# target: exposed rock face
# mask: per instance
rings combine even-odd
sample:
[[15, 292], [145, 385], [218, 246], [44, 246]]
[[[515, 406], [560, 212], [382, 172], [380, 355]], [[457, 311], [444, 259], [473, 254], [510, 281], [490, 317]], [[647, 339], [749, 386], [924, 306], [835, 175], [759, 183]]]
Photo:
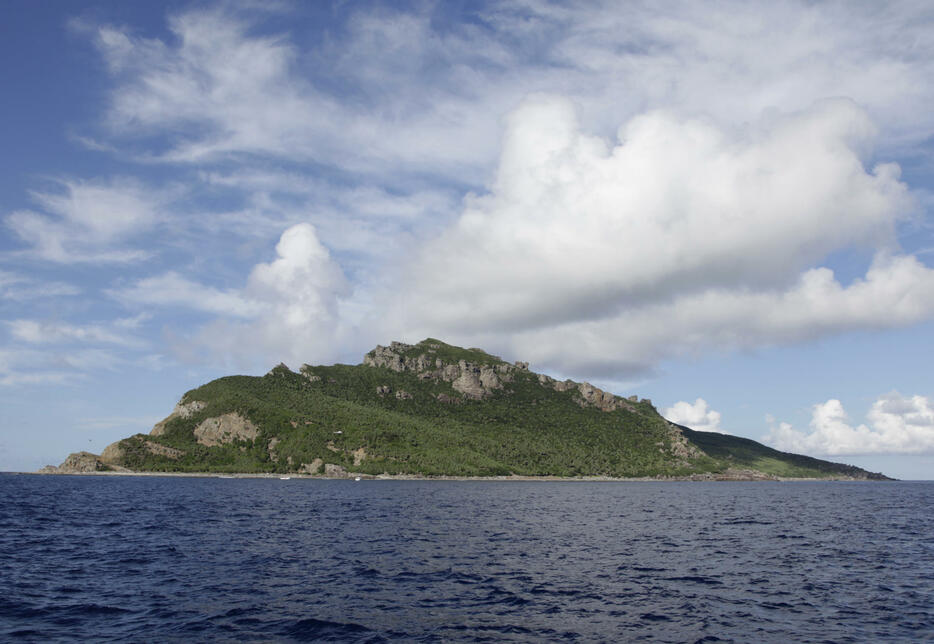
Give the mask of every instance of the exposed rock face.
[[610, 393], [604, 391], [586, 382], [578, 384], [577, 388], [580, 395], [579, 403], [583, 406], [592, 406], [607, 412], [622, 408], [627, 409], [631, 409], [629, 402]]
[[[396, 372], [413, 372], [419, 379], [449, 382], [455, 391], [459, 392], [468, 398], [479, 400], [493, 394], [494, 390], [501, 389], [504, 383], [512, 380], [511, 374], [517, 367], [504, 363], [495, 365], [477, 364], [460, 359], [457, 364], [448, 364], [438, 358], [428, 355], [437, 349], [437, 345], [429, 345], [428, 351], [415, 356], [402, 354], [415, 346], [393, 341], [389, 347], [379, 345], [365, 356], [363, 362], [365, 366], [387, 368]], [[376, 390], [380, 396], [391, 392], [388, 386], [382, 386]], [[410, 398], [408, 394], [397, 392], [397, 397], [403, 399]], [[495, 356], [488, 356], [494, 360], [500, 360]]]
[[253, 423], [236, 413], [229, 413], [221, 416], [206, 419], [193, 430], [198, 443], [207, 446], [215, 446], [241, 440], [254, 440], [258, 434], [258, 429]]
[[273, 462], [279, 462], [279, 457], [276, 451], [276, 447], [280, 440], [278, 437], [274, 437], [269, 440], [267, 451], [270, 458]]
[[400, 342], [392, 342], [389, 348], [379, 345], [365, 356], [363, 364], [368, 366], [377, 367], [385, 367], [397, 372], [401, 372], [406, 370], [406, 363], [411, 362], [399, 353], [412, 348], [412, 345], [405, 344]]
[[187, 403], [180, 401], [166, 418], [156, 424], [151, 431], [149, 435], [156, 436], [160, 436], [165, 434], [166, 424], [174, 418], [181, 418], [185, 419], [204, 409], [207, 404], [201, 401], [194, 400]]
[[457, 379], [451, 383], [454, 390], [462, 393], [468, 397], [479, 400], [483, 398], [485, 391], [479, 378], [479, 369], [475, 372], [472, 370], [464, 370]]
[[[372, 367], [382, 367], [398, 372], [413, 372], [421, 379], [447, 382], [466, 399], [481, 400], [492, 395], [495, 391], [503, 388], [505, 383], [513, 381], [515, 372], [529, 371], [528, 362], [516, 361], [513, 366], [483, 352], [500, 364], [476, 364], [462, 359], [456, 364], [447, 364], [440, 359], [430, 356], [438, 347], [429, 343], [427, 351], [416, 356], [411, 355], [411, 349], [424, 347], [425, 343], [411, 345], [399, 342], [392, 342], [389, 347], [379, 345], [365, 356], [362, 364]], [[608, 413], [620, 409], [636, 411], [631, 404], [639, 400], [634, 395], [626, 399], [604, 391], [586, 382], [580, 383], [570, 380], [558, 381], [544, 374], [536, 374], [541, 385], [561, 392], [576, 391], [575, 401], [583, 407], [594, 407]], [[378, 395], [388, 395], [391, 391], [388, 385], [377, 388]], [[436, 398], [441, 402], [454, 402], [452, 397], [440, 393]], [[404, 397], [397, 392], [397, 397]]]
[[587, 382], [580, 383], [570, 380], [558, 381], [544, 374], [538, 374], [538, 381], [542, 386], [549, 387], [559, 392], [576, 391], [578, 395], [575, 401], [583, 407], [591, 406], [607, 412], [623, 409], [633, 411], [632, 403], [638, 402], [638, 396], [630, 396], [625, 399], [600, 389]]
[[688, 441], [681, 430], [675, 424], [668, 422], [671, 447], [671, 451], [673, 455], [681, 460], [685, 464], [690, 460], [704, 456], [704, 452]]
[[412, 394], [403, 390], [400, 390], [395, 393], [395, 398], [402, 400], [409, 400], [413, 398]]
[[365, 448], [362, 447], [352, 452], [354, 460], [354, 466], [359, 466], [368, 456]]

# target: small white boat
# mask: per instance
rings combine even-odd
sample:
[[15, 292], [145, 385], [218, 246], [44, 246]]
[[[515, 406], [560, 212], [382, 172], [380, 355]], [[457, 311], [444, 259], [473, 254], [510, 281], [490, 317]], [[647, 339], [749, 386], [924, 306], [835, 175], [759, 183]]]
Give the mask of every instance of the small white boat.
[[358, 481], [362, 480], [360, 479], [362, 478], [358, 476], [353, 480]]
[[282, 476], [281, 475], [280, 480], [290, 480], [291, 477], [289, 476]]

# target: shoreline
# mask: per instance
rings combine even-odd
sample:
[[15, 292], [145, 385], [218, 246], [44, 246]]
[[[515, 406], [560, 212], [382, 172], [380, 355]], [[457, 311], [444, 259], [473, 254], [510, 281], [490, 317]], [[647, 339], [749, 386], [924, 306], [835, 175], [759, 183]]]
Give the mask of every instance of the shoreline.
[[804, 482], [873, 482], [875, 479], [861, 479], [848, 477], [802, 478], [761, 475], [700, 474], [678, 477], [669, 476], [624, 478], [604, 476], [583, 476], [575, 477], [514, 475], [478, 477], [444, 475], [432, 476], [409, 474], [390, 475], [386, 474], [377, 475], [348, 473], [344, 476], [333, 476], [283, 473], [164, 472], [138, 471], [50, 472], [46, 471], [29, 472], [4, 472], [0, 474], [53, 476], [126, 476], [249, 479], [312, 480], [339, 481], [385, 481], [462, 481], [499, 482], [503, 481], [530, 482]]

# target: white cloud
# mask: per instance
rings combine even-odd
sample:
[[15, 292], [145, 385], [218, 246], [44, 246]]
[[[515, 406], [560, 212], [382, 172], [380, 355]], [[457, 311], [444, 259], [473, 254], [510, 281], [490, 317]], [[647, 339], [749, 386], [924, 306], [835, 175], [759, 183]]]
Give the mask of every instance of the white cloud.
[[605, 135], [623, 119], [660, 107], [707, 115], [722, 123], [743, 123], [770, 109], [797, 111], [826, 96], [848, 96], [861, 103], [886, 130], [886, 141], [910, 147], [934, 134], [934, 118], [927, 107], [934, 101], [934, 89], [927, 80], [934, 71], [934, 47], [925, 36], [930, 23], [922, 4], [900, 3], [884, 7], [727, 2], [715, 8], [684, 2], [665, 9], [601, 2], [563, 6], [545, 2], [518, 2], [475, 7], [471, 21], [435, 20], [444, 6], [395, 11], [384, 8], [336, 9], [334, 32], [302, 49], [285, 33], [264, 34], [262, 22], [234, 10], [192, 10], [171, 16], [172, 40], [145, 39], [111, 26], [97, 30], [97, 43], [117, 82], [108, 121], [113, 131], [130, 137], [171, 132], [174, 138], [169, 149], [153, 140], [150, 154], [168, 161], [205, 161], [244, 153], [317, 160], [342, 167], [390, 174], [405, 170], [444, 172], [476, 183], [495, 154], [499, 118], [531, 91], [566, 94], [581, 105], [588, 123]]
[[693, 404], [683, 401], [679, 401], [662, 412], [662, 416], [675, 423], [700, 431], [727, 433], [720, 428], [721, 414], [717, 411], [708, 408], [708, 404], [703, 398], [697, 398]]
[[111, 352], [99, 349], [77, 349], [71, 347], [37, 350], [32, 348], [10, 347], [0, 347], [0, 386], [55, 385], [70, 384], [85, 378], [88, 373], [103, 370], [113, 371], [125, 364], [125, 359]]
[[874, 402], [867, 415], [868, 424], [852, 425], [840, 401], [832, 399], [814, 406], [810, 426], [811, 432], [798, 431], [789, 424], [784, 422], [772, 427], [763, 440], [777, 449], [808, 454], [830, 456], [876, 454], [934, 454], [934, 400], [919, 395], [904, 397], [893, 391]]
[[[200, 336], [216, 355], [243, 353], [220, 345], [219, 333], [253, 328], [262, 345], [292, 355], [261, 320], [303, 318], [298, 302], [308, 300], [335, 329], [347, 325], [340, 312], [371, 313], [367, 333], [385, 338], [433, 335], [513, 353], [559, 370], [611, 376], [645, 373], [664, 359], [699, 351], [797, 341], [847, 329], [901, 325], [930, 317], [931, 270], [897, 248], [895, 225], [913, 211], [896, 166], [875, 161], [878, 129], [884, 152], [920, 145], [933, 133], [934, 53], [921, 6], [906, 4], [878, 9], [790, 3], [751, 6], [729, 2], [714, 9], [683, 3], [672, 9], [601, 3], [568, 7], [543, 1], [480, 6], [470, 21], [437, 20], [431, 5], [409, 10], [335, 8], [333, 32], [312, 42], [301, 42], [302, 31], [270, 33], [259, 12], [244, 12], [231, 5], [172, 14], [169, 39], [150, 39], [110, 26], [94, 31], [99, 48], [115, 79], [104, 139], [139, 156], [178, 164], [197, 163], [202, 184], [227, 196], [239, 190], [247, 207], [195, 215], [186, 227], [213, 233], [197, 237], [200, 266], [209, 265], [226, 235], [253, 236], [236, 250], [240, 259], [284, 228], [311, 221], [316, 241], [329, 249], [324, 267], [339, 264], [354, 283], [355, 300], [346, 300], [344, 280], [286, 294], [252, 276], [244, 288], [222, 289], [182, 272], [163, 272], [119, 292], [125, 302], [183, 307], [219, 316], [212, 334]], [[52, 218], [26, 213], [19, 228], [47, 256], [55, 256], [67, 236], [42, 229]], [[874, 262], [862, 279], [841, 281], [820, 264], [842, 249]], [[501, 139], [498, 167], [487, 188], [455, 208], [456, 195], [489, 179]], [[405, 255], [415, 256], [406, 272], [391, 269]], [[98, 254], [126, 250], [99, 243]]]
[[0, 270], [0, 299], [15, 301], [23, 301], [44, 298], [55, 298], [80, 294], [82, 290], [73, 285], [59, 281], [43, 281], [33, 277], [7, 271]]
[[110, 330], [99, 324], [95, 324], [79, 326], [57, 321], [44, 321], [25, 319], [18, 319], [7, 322], [12, 338], [31, 344], [45, 344], [75, 342], [90, 343], [103, 343], [129, 346], [138, 344], [138, 341]]
[[246, 299], [236, 290], [221, 290], [187, 279], [172, 270], [161, 275], [142, 279], [130, 287], [112, 290], [111, 294], [124, 303], [166, 307], [182, 307], [215, 314], [237, 317], [252, 317], [259, 313], [258, 307]]
[[[882, 164], [867, 172], [859, 155], [872, 142], [873, 129], [863, 112], [848, 100], [825, 101], [802, 113], [769, 118], [738, 131], [723, 130], [704, 120], [681, 120], [667, 113], [647, 113], [622, 126], [617, 145], [580, 132], [571, 103], [559, 98], [537, 96], [510, 116], [497, 178], [489, 195], [471, 198], [456, 224], [434, 241], [424, 244], [403, 279], [412, 289], [392, 310], [396, 328], [415, 337], [427, 334], [509, 346], [512, 353], [564, 370], [617, 374], [646, 369], [664, 358], [712, 348], [732, 348], [801, 340], [844, 329], [904, 325], [934, 314], [934, 273], [911, 256], [893, 255], [895, 223], [912, 209], [896, 167]], [[844, 287], [827, 268], [810, 268], [829, 253], [847, 247], [878, 255], [864, 278]]]
[[120, 244], [152, 228], [158, 221], [160, 208], [167, 198], [167, 193], [157, 194], [135, 180], [118, 179], [107, 182], [61, 181], [62, 192], [33, 192], [32, 197], [42, 207], [42, 212], [19, 210], [6, 215], [5, 222], [22, 240], [31, 246], [31, 253], [41, 259], [61, 263], [84, 262], [125, 262], [138, 260], [149, 256], [149, 252], [136, 248], [121, 248]]
[[292, 226], [283, 233], [276, 247], [276, 257], [272, 262], [256, 264], [243, 288], [221, 291], [172, 274], [141, 280], [132, 287], [111, 293], [123, 302], [153, 306], [179, 306], [220, 316], [190, 335], [178, 336], [175, 349], [191, 360], [205, 359], [204, 351], [212, 362], [240, 366], [259, 366], [274, 360], [287, 361], [295, 367], [303, 362], [333, 358], [339, 352], [338, 337], [343, 331], [339, 313], [340, 299], [349, 293], [346, 279], [326, 248], [321, 244], [312, 225], [306, 223]]

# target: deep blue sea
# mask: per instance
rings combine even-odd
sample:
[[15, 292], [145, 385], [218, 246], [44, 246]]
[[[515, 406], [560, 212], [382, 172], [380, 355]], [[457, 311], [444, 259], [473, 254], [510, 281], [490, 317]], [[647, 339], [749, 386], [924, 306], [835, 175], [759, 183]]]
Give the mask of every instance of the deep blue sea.
[[81, 641], [590, 642], [789, 642], [934, 641], [934, 483], [740, 483], [372, 481], [0, 475], [0, 641]]

